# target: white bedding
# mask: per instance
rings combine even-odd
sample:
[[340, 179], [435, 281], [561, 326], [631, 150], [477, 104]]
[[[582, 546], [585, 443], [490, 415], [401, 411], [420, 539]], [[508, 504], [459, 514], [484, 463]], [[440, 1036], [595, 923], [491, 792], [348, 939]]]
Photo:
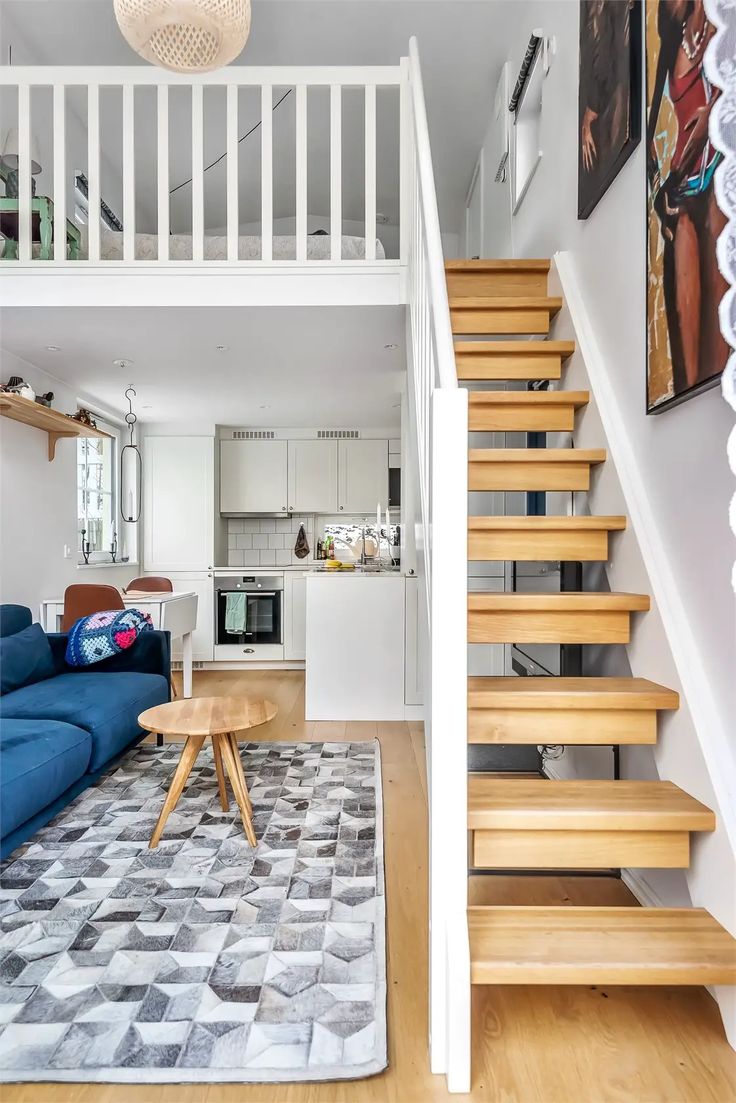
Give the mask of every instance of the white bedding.
[[[123, 235], [119, 232], [101, 229], [101, 260], [123, 260]], [[135, 234], [135, 260], [158, 260], [158, 234]], [[329, 260], [331, 253], [331, 237], [327, 235], [308, 235], [307, 240], [307, 260]], [[192, 260], [192, 236], [187, 234], [174, 234], [169, 236], [169, 259], [174, 260]], [[238, 240], [238, 260], [261, 260], [261, 237], [257, 235], [241, 235]], [[277, 260], [296, 260], [296, 237], [289, 235], [278, 235], [273, 237], [273, 258]], [[342, 239], [342, 260], [365, 260], [365, 238], [343, 234]], [[227, 260], [227, 238], [223, 236], [204, 236], [204, 260]], [[385, 252], [381, 242], [376, 240], [376, 259], [385, 259]], [[87, 258], [86, 229], [82, 239], [81, 257]]]

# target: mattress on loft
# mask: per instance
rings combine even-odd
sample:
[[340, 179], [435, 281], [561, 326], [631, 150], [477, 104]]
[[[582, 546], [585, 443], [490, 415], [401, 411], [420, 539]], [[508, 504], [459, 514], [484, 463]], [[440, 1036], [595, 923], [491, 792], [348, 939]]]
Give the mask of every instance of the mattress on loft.
[[[103, 229], [101, 233], [100, 250], [101, 260], [123, 260], [123, 233]], [[307, 260], [329, 260], [331, 256], [331, 235], [307, 235]], [[135, 237], [135, 260], [158, 260], [158, 235], [138, 233]], [[192, 260], [192, 237], [188, 234], [174, 234], [169, 236], [169, 260]], [[257, 235], [241, 235], [238, 239], [238, 260], [261, 260], [261, 237]], [[278, 235], [273, 237], [273, 260], [296, 260], [296, 238], [292, 235]], [[204, 240], [204, 260], [227, 260], [227, 237], [205, 235]], [[342, 235], [342, 260], [365, 260], [365, 238], [356, 236]], [[385, 260], [385, 251], [380, 241], [376, 239], [376, 259]], [[85, 259], [88, 254], [85, 228], [80, 255]]]

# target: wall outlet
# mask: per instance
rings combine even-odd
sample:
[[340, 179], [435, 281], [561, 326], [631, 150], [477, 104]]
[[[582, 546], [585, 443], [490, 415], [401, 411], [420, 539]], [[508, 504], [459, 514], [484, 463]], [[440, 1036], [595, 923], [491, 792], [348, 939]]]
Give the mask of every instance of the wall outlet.
[[70, 559], [72, 556], [72, 550], [70, 545], [65, 544], [63, 550], [63, 557], [66, 559]]

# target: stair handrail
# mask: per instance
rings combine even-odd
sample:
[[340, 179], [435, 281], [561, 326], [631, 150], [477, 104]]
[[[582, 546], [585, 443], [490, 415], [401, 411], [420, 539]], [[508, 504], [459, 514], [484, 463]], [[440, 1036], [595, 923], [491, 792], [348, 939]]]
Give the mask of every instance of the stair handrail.
[[417, 527], [420, 555], [417, 564], [429, 641], [423, 666], [424, 710], [429, 795], [430, 963], [430, 1061], [432, 1072], [445, 1074], [450, 1092], [470, 1091], [470, 959], [467, 920], [467, 654], [468, 392], [458, 385], [440, 225], [417, 40], [410, 39], [402, 119], [402, 224], [406, 229], [408, 324], [407, 358], [410, 434], [418, 471], [420, 523]]

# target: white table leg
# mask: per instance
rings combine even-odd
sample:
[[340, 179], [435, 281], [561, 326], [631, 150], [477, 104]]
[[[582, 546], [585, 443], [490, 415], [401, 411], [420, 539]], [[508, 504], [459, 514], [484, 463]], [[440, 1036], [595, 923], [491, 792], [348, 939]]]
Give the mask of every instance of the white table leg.
[[183, 647], [182, 664], [183, 688], [183, 696], [190, 699], [192, 695], [192, 673], [193, 669], [192, 652], [192, 633], [188, 632], [183, 635], [182, 640]]

